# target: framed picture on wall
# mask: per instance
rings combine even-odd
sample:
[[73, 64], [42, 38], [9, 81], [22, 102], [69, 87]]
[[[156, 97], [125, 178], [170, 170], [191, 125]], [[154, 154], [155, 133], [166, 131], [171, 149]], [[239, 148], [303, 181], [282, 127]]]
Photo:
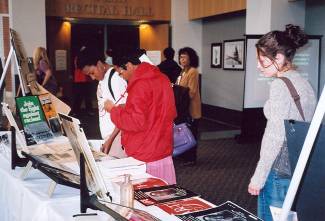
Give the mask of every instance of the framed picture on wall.
[[211, 68], [221, 68], [222, 64], [222, 43], [212, 43], [211, 46]]
[[244, 39], [238, 39], [234, 40], [228, 40], [224, 41], [224, 45], [223, 64], [223, 69], [226, 70], [244, 70], [244, 66], [245, 58], [244, 59], [245, 53], [245, 43]]

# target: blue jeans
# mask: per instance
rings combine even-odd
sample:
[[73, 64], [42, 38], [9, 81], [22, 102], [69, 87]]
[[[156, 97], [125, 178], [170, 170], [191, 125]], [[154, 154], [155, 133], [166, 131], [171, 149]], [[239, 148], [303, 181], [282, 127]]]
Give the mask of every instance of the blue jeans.
[[290, 179], [288, 178], [283, 178], [278, 175], [274, 170], [271, 170], [269, 175], [266, 181], [265, 186], [262, 188], [258, 197], [258, 217], [264, 220], [265, 221], [273, 221], [270, 209], [270, 205], [281, 208], [283, 204], [288, 188], [290, 183]]

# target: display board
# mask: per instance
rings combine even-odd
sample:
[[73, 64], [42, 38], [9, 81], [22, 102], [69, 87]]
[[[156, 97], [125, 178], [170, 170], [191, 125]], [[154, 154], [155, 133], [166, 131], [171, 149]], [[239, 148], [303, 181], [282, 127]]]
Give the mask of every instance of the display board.
[[[265, 102], [268, 98], [269, 94], [269, 85], [273, 78], [266, 78], [257, 68], [256, 49], [255, 45], [261, 36], [257, 35], [247, 35], [246, 38], [246, 46], [247, 50], [246, 61], [245, 84], [244, 97], [244, 108], [259, 108], [263, 107]], [[319, 79], [320, 57], [320, 52], [321, 36], [309, 36], [309, 42], [303, 47], [298, 50], [297, 51], [293, 61], [297, 68], [304, 78], [308, 79], [317, 95], [319, 90]]]
[[80, 154], [82, 153], [85, 159], [85, 173], [87, 184], [88, 189], [97, 195], [101, 199], [108, 201], [111, 201], [109, 197], [109, 191], [112, 192], [112, 187], [107, 188], [104, 180], [100, 171], [97, 166], [86, 137], [83, 130], [80, 126], [80, 122], [78, 119], [59, 113], [59, 116], [62, 122], [63, 127], [66, 134], [69, 140], [79, 165], [80, 167]]

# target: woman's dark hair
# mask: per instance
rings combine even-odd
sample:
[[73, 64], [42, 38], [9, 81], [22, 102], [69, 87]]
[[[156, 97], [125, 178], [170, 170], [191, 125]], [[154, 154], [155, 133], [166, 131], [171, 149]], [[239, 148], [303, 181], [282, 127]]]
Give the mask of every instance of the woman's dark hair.
[[189, 57], [190, 62], [190, 66], [196, 68], [199, 66], [199, 58], [195, 50], [189, 47], [186, 47], [179, 49], [178, 54], [180, 59], [181, 54], [187, 54]]
[[295, 26], [291, 24], [287, 24], [284, 31], [272, 31], [264, 35], [256, 44], [257, 52], [259, 57], [260, 55], [268, 57], [272, 61], [274, 61], [277, 54], [279, 53], [284, 55], [287, 63], [292, 61], [296, 52], [296, 50], [304, 45], [308, 42], [308, 36], [301, 30], [299, 26]]

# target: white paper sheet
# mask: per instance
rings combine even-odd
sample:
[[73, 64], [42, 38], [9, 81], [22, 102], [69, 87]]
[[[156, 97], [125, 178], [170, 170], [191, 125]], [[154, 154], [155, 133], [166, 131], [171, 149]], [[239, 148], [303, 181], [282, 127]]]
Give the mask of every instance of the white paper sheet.
[[[281, 208], [270, 206], [270, 208], [273, 220], [276, 221], [280, 221], [281, 218], [282, 208]], [[288, 216], [287, 221], [298, 221], [297, 214], [296, 212], [290, 211]]]

